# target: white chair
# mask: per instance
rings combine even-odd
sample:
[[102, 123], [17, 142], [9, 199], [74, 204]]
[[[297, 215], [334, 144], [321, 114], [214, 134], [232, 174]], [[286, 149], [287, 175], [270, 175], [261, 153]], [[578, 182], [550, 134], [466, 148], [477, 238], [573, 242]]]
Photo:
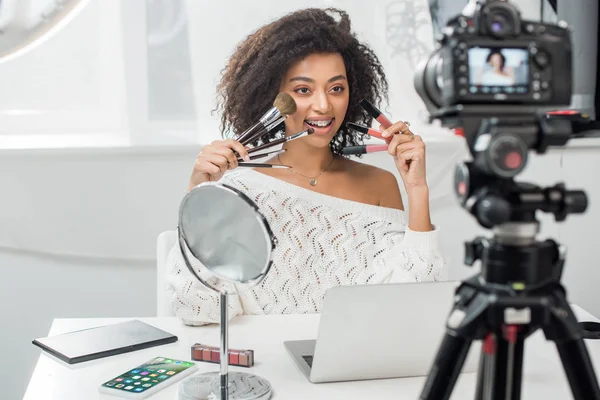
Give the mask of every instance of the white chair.
[[160, 234], [157, 239], [157, 317], [164, 317], [175, 316], [170, 303], [167, 297], [166, 288], [166, 281], [165, 277], [166, 273], [166, 262], [170, 251], [176, 243], [177, 237], [177, 231], [173, 230], [174, 231], [165, 231]]

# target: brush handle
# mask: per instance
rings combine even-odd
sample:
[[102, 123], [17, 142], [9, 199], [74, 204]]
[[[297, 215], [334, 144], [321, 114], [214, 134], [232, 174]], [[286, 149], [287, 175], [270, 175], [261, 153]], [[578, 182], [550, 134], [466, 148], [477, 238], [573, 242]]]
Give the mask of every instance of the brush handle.
[[[245, 147], [249, 144], [255, 139], [251, 137], [246, 136], [246, 138], [240, 137], [236, 140], [240, 143]], [[262, 145], [260, 148], [253, 148], [248, 150], [247, 153], [250, 154], [262, 149]], [[234, 150], [234, 154], [238, 159], [240, 161], [242, 160], [238, 152]], [[250, 160], [252, 160], [258, 158], [260, 158], [260, 156], [256, 156], [252, 157], [251, 155]], [[267, 146], [263, 148], [267, 148], [271, 146]], [[262, 134], [258, 136], [263, 136], [261, 135], [265, 133], [260, 133]], [[260, 129], [263, 130], [264, 127]]]
[[255, 141], [261, 137], [269, 133], [269, 131], [267, 127], [266, 127], [261, 123], [260, 122], [260, 126], [252, 133], [244, 138], [240, 139], [239, 141], [245, 146]]
[[[280, 149], [282, 150], [277, 150], [275, 151], [251, 155], [250, 158], [251, 161], [254, 160], [266, 157], [268, 156], [282, 153], [286, 151], [285, 149]], [[240, 158], [238, 158], [238, 162], [243, 162], [244, 160]]]
[[259, 129], [254, 133], [246, 138], [242, 144], [246, 145], [251, 143], [264, 136], [270, 134], [272, 130], [285, 121], [285, 117], [281, 116], [272, 122], [267, 125], [263, 125], [262, 129]]
[[287, 140], [287, 138], [281, 138], [269, 142], [254, 148], [248, 150], [248, 154], [251, 154], [257, 151], [259, 151], [272, 147], [285, 143]]
[[239, 164], [238, 162], [238, 167], [242, 167], [261, 168], [277, 168], [286, 169], [291, 168], [291, 167], [284, 165], [274, 164], [260, 163], [240, 162]]
[[259, 121], [238, 136], [237, 141], [245, 145], [249, 143], [248, 139], [250, 138], [258, 132], [262, 131], [264, 129], [264, 125]]

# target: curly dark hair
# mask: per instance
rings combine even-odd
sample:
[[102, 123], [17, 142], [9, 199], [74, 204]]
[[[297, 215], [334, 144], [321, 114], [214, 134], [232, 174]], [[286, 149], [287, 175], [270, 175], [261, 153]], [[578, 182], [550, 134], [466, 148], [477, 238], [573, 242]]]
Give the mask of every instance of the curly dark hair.
[[[231, 137], [231, 131], [240, 133], [257, 121], [272, 104], [279, 91], [281, 81], [292, 64], [314, 53], [337, 53], [341, 55], [345, 65], [349, 88], [349, 105], [343, 123], [330, 144], [333, 154], [340, 154], [343, 147], [362, 144], [366, 134], [348, 130], [346, 122], [354, 122], [369, 126], [373, 118], [362, 109], [359, 103], [362, 99], [366, 99], [377, 105], [384, 99], [388, 101], [388, 84], [382, 66], [374, 52], [367, 46], [359, 42], [352, 30], [349, 15], [344, 11], [332, 8], [323, 9], [309, 8], [290, 13], [262, 27], [250, 35], [238, 45], [222, 73], [222, 77], [217, 89], [218, 98], [216, 111], [221, 111], [221, 128], [224, 137]], [[278, 129], [283, 129], [283, 123]], [[263, 137], [263, 142], [269, 141]]]

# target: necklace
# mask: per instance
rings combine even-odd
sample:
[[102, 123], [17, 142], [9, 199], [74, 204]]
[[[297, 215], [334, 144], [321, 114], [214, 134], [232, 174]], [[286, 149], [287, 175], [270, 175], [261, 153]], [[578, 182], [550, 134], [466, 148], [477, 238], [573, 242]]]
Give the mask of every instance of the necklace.
[[[309, 179], [309, 183], [311, 186], [315, 186], [319, 183], [318, 182], [317, 178], [325, 172], [332, 164], [335, 159], [335, 156], [333, 156], [331, 161], [327, 166], [326, 168], [322, 170], [319, 174], [313, 177], [307, 176], [300, 173], [291, 168], [290, 167], [290, 171], [305, 178]], [[277, 157], [280, 164], [282, 164], [279, 154], [278, 153]]]

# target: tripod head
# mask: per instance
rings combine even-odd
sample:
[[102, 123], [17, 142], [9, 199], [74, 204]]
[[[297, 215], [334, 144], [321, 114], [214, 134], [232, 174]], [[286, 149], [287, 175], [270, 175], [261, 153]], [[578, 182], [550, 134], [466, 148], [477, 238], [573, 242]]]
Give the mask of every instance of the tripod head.
[[[571, 121], [560, 114], [531, 114], [501, 118], [488, 118], [478, 119], [479, 125], [466, 125], [471, 131], [467, 131], [472, 161], [460, 163], [455, 170], [454, 190], [462, 207], [475, 217], [480, 225], [494, 232], [493, 240], [479, 237], [465, 245], [465, 264], [472, 265], [478, 259], [482, 260], [482, 275], [486, 282], [504, 284], [519, 282], [527, 286], [560, 279], [564, 262], [564, 249], [551, 239], [537, 244], [535, 237], [539, 231], [539, 222], [536, 218], [537, 211], [553, 214], [556, 221], [564, 221], [569, 214], [585, 212], [588, 203], [586, 193], [581, 190], [567, 190], [562, 182], [543, 188], [530, 183], [514, 181], [514, 177], [524, 170], [530, 150], [542, 154], [551, 146], [563, 146], [572, 135]], [[475, 118], [471, 118], [468, 122], [473, 123]]]
[[482, 119], [475, 134], [469, 135], [472, 139], [469, 148], [473, 158], [473, 162], [465, 162], [458, 165], [455, 172], [455, 192], [462, 206], [475, 217], [480, 225], [488, 229], [495, 228], [495, 232], [501, 237], [516, 235], [513, 229], [507, 231], [501, 227], [507, 224], [514, 227], [515, 223], [536, 223], [536, 210], [554, 214], [556, 221], [563, 221], [570, 213], [583, 213], [587, 207], [587, 196], [582, 190], [566, 190], [564, 184], [559, 183], [551, 187], [542, 188], [529, 183], [515, 182], [513, 178], [525, 169], [530, 148], [540, 154], [545, 152], [549, 146], [562, 146], [568, 141], [572, 133], [570, 121], [549, 114], [542, 116], [534, 115], [500, 119], [496, 117]]

